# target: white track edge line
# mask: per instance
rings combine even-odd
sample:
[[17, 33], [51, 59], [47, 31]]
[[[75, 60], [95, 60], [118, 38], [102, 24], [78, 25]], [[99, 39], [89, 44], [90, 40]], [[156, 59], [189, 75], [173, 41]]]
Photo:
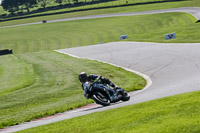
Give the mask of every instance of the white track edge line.
[[132, 96], [145, 90], [151, 86], [152, 85], [152, 81], [149, 76], [146, 75], [140, 72], [133, 70], [129, 68], [124, 67], [122, 66], [107, 62], [103, 61], [90, 58], [80, 57], [69, 53], [58, 50], [54, 50], [54, 51], [64, 54], [69, 55], [69, 56], [82, 59], [86, 59], [96, 61], [103, 63], [104, 63], [114, 66], [119, 67], [125, 70], [136, 74], [144, 78], [145, 79], [147, 84], [146, 85], [143, 89], [131, 92], [128, 93]]

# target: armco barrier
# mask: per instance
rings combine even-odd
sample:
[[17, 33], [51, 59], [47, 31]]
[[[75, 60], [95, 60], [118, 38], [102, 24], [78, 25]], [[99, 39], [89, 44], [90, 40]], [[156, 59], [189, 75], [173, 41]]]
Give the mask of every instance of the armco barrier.
[[0, 50], [0, 55], [2, 55], [13, 54], [12, 50], [6, 49], [4, 50]]

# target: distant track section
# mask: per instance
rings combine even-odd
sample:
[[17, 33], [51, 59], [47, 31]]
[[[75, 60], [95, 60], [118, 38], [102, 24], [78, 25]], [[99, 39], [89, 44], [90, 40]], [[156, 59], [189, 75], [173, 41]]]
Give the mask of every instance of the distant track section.
[[[200, 8], [196, 7], [182, 7], [180, 8], [163, 9], [159, 10], [146, 11], [138, 12], [121, 13], [107, 14], [97, 15], [89, 16], [79, 17], [63, 19], [51, 20], [47, 21], [47, 23], [52, 23], [56, 22], [69, 21], [77, 20], [90, 19], [102, 18], [111, 17], [130, 16], [138, 15], [155, 14], [160, 13], [177, 12], [183, 12], [188, 13], [192, 15], [198, 20], [200, 20]], [[5, 28], [21, 26], [32, 25], [37, 24], [41, 24], [43, 23], [42, 21], [40, 22], [29, 23], [23, 24], [15, 25], [0, 27], [1, 28]]]

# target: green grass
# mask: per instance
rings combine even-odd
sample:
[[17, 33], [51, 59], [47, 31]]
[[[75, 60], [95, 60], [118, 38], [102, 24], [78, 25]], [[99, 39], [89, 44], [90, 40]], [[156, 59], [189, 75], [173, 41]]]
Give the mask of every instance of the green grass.
[[[108, 78], [115, 83], [120, 86], [129, 91], [132, 91], [137, 89], [141, 89], [145, 86], [146, 82], [144, 79], [132, 73], [117, 67], [95, 61], [91, 61], [84, 59], [79, 59], [71, 57], [70, 56], [51, 51], [44, 52], [39, 52], [14, 55], [0, 56], [0, 62], [5, 62], [0, 64], [0, 102], [1, 100], [0, 109], [0, 128], [3, 128], [7, 126], [13, 125], [34, 119], [39, 118], [82, 106], [93, 102], [84, 98], [82, 89], [81, 88], [81, 84], [78, 79], [78, 75], [81, 71], [85, 71], [89, 73], [100, 74]], [[123, 79], [120, 78], [123, 76]]]
[[[2, 63], [0, 65], [0, 128], [32, 120], [32, 119], [39, 118], [81, 106], [92, 102], [85, 99], [78, 80], [77, 76], [79, 72], [84, 71], [89, 73], [100, 74], [112, 80], [113, 82], [129, 91], [142, 88], [145, 84], [144, 79], [124, 70], [104, 64], [93, 61], [71, 58], [73, 57], [46, 50], [51, 50], [96, 44], [100, 42], [106, 42], [119, 41], [119, 35], [126, 34], [130, 35], [128, 41], [167, 42], [200, 42], [199, 33], [199, 24], [195, 24], [196, 19], [189, 14], [181, 13], [168, 13], [162, 14], [122, 17], [107, 18], [66, 22], [52, 23], [19, 27], [2, 29], [0, 31], [0, 49], [10, 48], [14, 50], [15, 55], [1, 56], [0, 62], [6, 62], [6, 64]], [[193, 124], [196, 130], [200, 130], [195, 126], [196, 121], [186, 118], [181, 115], [177, 116], [178, 112], [171, 110], [170, 105], [172, 101], [168, 104], [161, 100], [162, 103], [147, 103], [130, 106], [124, 109], [121, 113], [127, 112], [127, 108], [136, 112], [125, 117], [133, 118], [136, 114], [136, 119], [129, 119], [128, 123], [122, 120], [122, 128], [121, 123], [116, 124], [116, 129], [110, 130], [112, 132], [116, 132], [119, 128], [126, 132], [131, 132], [135, 127], [142, 126], [136, 130], [141, 133], [151, 127], [152, 131], [157, 131], [157, 128], [162, 127], [169, 126], [169, 131], [180, 131], [171, 124], [172, 116], [176, 116], [177, 122], [183, 127], [187, 124], [187, 120]], [[169, 4], [169, 8], [177, 6], [179, 2], [173, 2], [174, 5], [167, 3], [163, 6], [160, 4], [151, 4], [155, 6], [143, 5], [143, 9], [139, 6], [135, 6], [136, 8], [129, 7], [100, 10], [91, 12], [91, 14], [122, 12], [145, 10], [149, 10], [155, 8], [164, 8]], [[73, 131], [88, 132], [95, 129], [99, 126], [104, 131], [109, 132], [110, 127], [109, 126], [115, 124], [116, 119], [120, 122], [122, 118], [115, 118], [110, 124], [106, 125], [101, 123], [88, 129], [82, 128], [86, 125], [81, 125], [79, 129], [73, 128], [76, 124], [76, 120], [72, 119], [71, 126], [65, 129], [61, 128], [61, 132]], [[164, 41], [164, 34], [173, 32], [177, 32], [177, 39], [168, 41]], [[183, 103], [184, 107], [191, 107], [187, 103], [187, 94], [184, 98], [186, 103]], [[157, 127], [158, 121], [153, 118], [158, 118], [162, 125]], [[156, 112], [156, 108], [158, 111], [164, 107], [167, 111]], [[182, 103], [173, 106], [181, 109]], [[103, 116], [99, 113], [94, 113], [95, 117]], [[152, 126], [148, 125], [150, 120], [155, 123]], [[103, 119], [107, 122], [111, 120], [112, 115], [107, 119]], [[88, 12], [81, 12], [85, 15], [90, 14], [89, 10]], [[81, 117], [77, 120], [83, 121], [85, 117]], [[148, 111], [155, 107], [155, 112]], [[59, 129], [55, 129], [49, 128], [53, 132]], [[126, 75], [123, 80], [119, 77]], [[72, 13], [72, 16], [81, 14]], [[182, 98], [178, 96], [175, 101]], [[96, 121], [92, 119], [89, 124]], [[52, 19], [56, 17], [46, 16]], [[188, 99], [197, 103], [194, 99]], [[137, 113], [141, 112], [145, 117]], [[165, 119], [168, 125], [161, 119]], [[185, 1], [191, 6], [193, 6], [188, 3], [192, 1]], [[181, 123], [182, 118], [185, 122]], [[64, 13], [61, 18], [66, 15]], [[31, 18], [33, 21], [37, 19]], [[199, 96], [199, 93], [194, 95]], [[166, 108], [162, 105], [167, 105]], [[193, 115], [196, 116], [196, 111]], [[127, 123], [130, 126], [126, 127]], [[24, 23], [26, 20], [22, 20]], [[131, 122], [137, 122], [132, 124]], [[44, 131], [42, 129], [38, 131]], [[129, 114], [129, 109], [127, 114]]]
[[[0, 68], [0, 96], [6, 95], [8, 93], [12, 93], [10, 92], [15, 91], [21, 88], [23, 88], [32, 85], [35, 81], [35, 76], [33, 72], [33, 66], [30, 64], [25, 63], [20, 61], [16, 56], [12, 55], [11, 56], [4, 58], [6, 57], [0, 57], [0, 63], [1, 61]], [[13, 64], [15, 64], [15, 67], [13, 67]]]
[[43, 126], [41, 126], [18, 132], [19, 133], [70, 133], [129, 133], [196, 133], [200, 132], [200, 103], [199, 99], [200, 95], [200, 92], [193, 92], [191, 93], [183, 94], [156, 100], [138, 104], [132, 105], [126, 107], [114, 109], [102, 112], [93, 113], [88, 115], [79, 117], [50, 124]]
[[[102, 14], [116, 13], [131, 12], [141, 11], [154, 10], [163, 9], [181, 7], [200, 7], [200, 1], [198, 0], [187, 0], [183, 1], [170, 2], [158, 3], [150, 4], [138, 5], [122, 7], [110, 8], [106, 9], [102, 9], [86, 11], [82, 11], [78, 12], [61, 14], [55, 15], [46, 16], [30, 18], [18, 20], [9, 21], [5, 22], [0, 22], [0, 27], [9, 25], [13, 25], [18, 24], [36, 22], [44, 20], [42, 19], [51, 20], [67, 18], [84, 16]], [[139, 3], [145, 2], [148, 0], [129, 0], [129, 3]], [[106, 3], [102, 3], [102, 5], [108, 4]], [[150, 0], [153, 1], [159, 1], [157, 0]], [[67, 10], [72, 10], [70, 9], [64, 9]], [[117, 3], [120, 1], [116, 1]], [[98, 6], [100, 5], [95, 5]], [[57, 11], [52, 11], [55, 12]], [[93, 6], [95, 6], [94, 4]], [[86, 8], [85, 6], [84, 8]], [[74, 7], [73, 9], [75, 9]], [[62, 9], [61, 11], [63, 11]], [[50, 12], [52, 12], [51, 10]], [[57, 12], [59, 12], [58, 10]]]
[[[2, 5], [1, 7], [0, 5], [0, 13], [5, 12], [4, 11]], [[1, 15], [2, 14], [0, 14], [0, 15]]]
[[[91, 103], [91, 101], [86, 100], [83, 95], [77, 76], [79, 72], [84, 71], [89, 73], [100, 74], [111, 79], [113, 82], [129, 91], [136, 89], [141, 89], [145, 84], [145, 80], [131, 73], [115, 67], [97, 62], [80, 59], [76, 59], [59, 53], [48, 51], [62, 48], [82, 46], [95, 44], [99, 42], [104, 42], [119, 41], [119, 36], [123, 34], [128, 34], [129, 38], [128, 41], [181, 42], [199, 42], [199, 24], [193, 23], [195, 22], [195, 18], [188, 14], [182, 13], [164, 13], [166, 14], [143, 15], [139, 16], [107, 18], [96, 19], [54, 23], [27, 26], [2, 29], [0, 31], [0, 49], [10, 48], [14, 50], [15, 55], [1, 56], [0, 58], [0, 62], [6, 62], [6, 64], [2, 63], [0, 65], [0, 128], [32, 120], [32, 119], [39, 118]], [[164, 34], [173, 32], [177, 32], [177, 39], [168, 41], [164, 41]], [[126, 75], [123, 80], [119, 77]]]
[[[10, 28], [0, 29], [0, 49], [7, 49], [5, 48], [13, 49], [14, 53], [19, 53], [32, 52], [44, 50], [53, 50], [57, 49], [75, 47], [89, 45], [97, 44], [100, 42], [108, 42], [119, 41], [120, 35], [128, 34], [130, 38], [126, 41], [158, 42], [200, 42], [200, 38], [199, 23], [193, 23], [197, 20], [192, 16], [185, 13], [166, 13], [162, 14], [146, 15], [133, 16], [119, 17], [107, 18], [93, 19], [74, 21], [51, 23]], [[164, 41], [164, 34], [172, 33], [176, 32], [178, 38], [168, 41]]]

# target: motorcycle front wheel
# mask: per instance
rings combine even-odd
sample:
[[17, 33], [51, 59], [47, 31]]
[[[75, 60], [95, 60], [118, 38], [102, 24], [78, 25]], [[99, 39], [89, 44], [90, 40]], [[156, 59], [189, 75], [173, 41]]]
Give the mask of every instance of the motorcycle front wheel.
[[110, 105], [110, 101], [103, 93], [99, 92], [94, 92], [92, 96], [92, 99], [98, 104], [102, 104], [100, 105], [106, 106]]
[[121, 100], [124, 101], [129, 101], [130, 97], [126, 91], [124, 91], [124, 95], [123, 93]]

